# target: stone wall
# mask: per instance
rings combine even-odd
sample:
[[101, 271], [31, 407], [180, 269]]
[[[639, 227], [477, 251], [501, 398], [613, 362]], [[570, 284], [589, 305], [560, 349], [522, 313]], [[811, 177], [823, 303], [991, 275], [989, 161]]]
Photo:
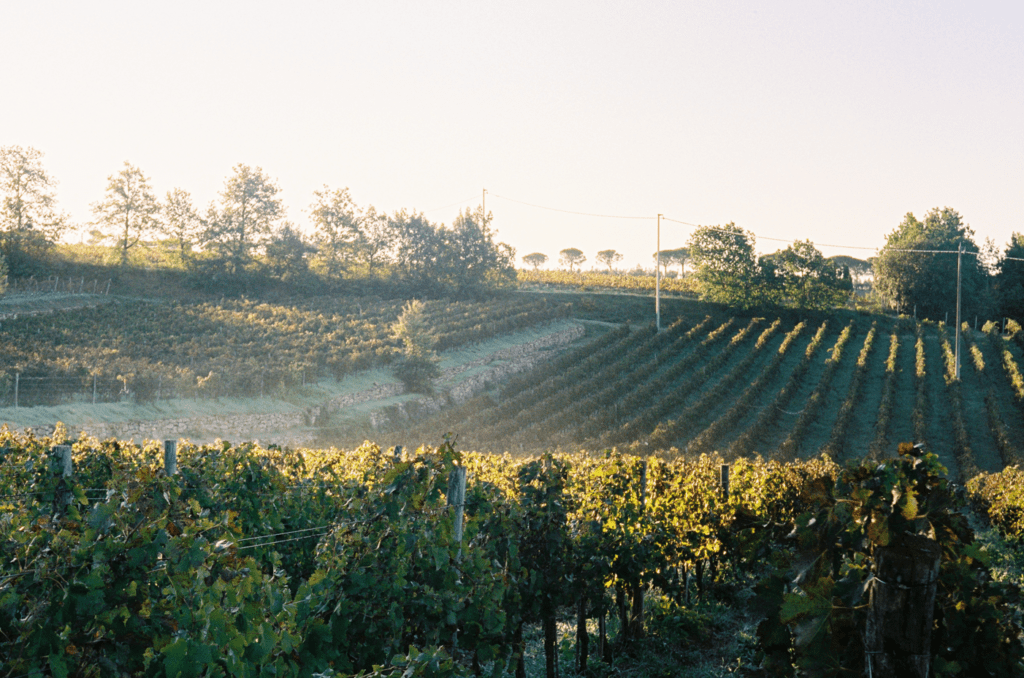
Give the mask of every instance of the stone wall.
[[[309, 444], [315, 437], [314, 427], [323, 414], [336, 411], [364, 402], [387, 399], [405, 393], [402, 384], [385, 384], [356, 393], [337, 397], [320, 406], [287, 412], [222, 416], [207, 416], [147, 421], [114, 422], [81, 426], [68, 424], [69, 432], [85, 429], [88, 434], [102, 438], [113, 437], [121, 439], [158, 439], [189, 438], [199, 441], [217, 438], [235, 441], [250, 440], [273, 433], [275, 443], [293, 445]], [[485, 388], [489, 383], [532, 368], [549, 353], [549, 349], [567, 344], [582, 336], [585, 331], [582, 325], [575, 325], [562, 331], [545, 336], [535, 341], [507, 348], [474, 361], [445, 370], [436, 383], [436, 389], [442, 396], [425, 397], [403, 403], [370, 414], [371, 424], [376, 429], [397, 415], [401, 419], [406, 418], [410, 409], [418, 413], [435, 412], [446, 405], [463, 403]], [[488, 365], [494, 366], [464, 379], [457, 379], [463, 372]]]
[[[436, 388], [442, 395], [432, 397], [426, 396], [371, 413], [370, 417], [373, 428], [377, 429], [393, 421], [407, 419], [412, 411], [418, 414], [438, 412], [442, 407], [462, 404], [487, 387], [490, 383], [533, 368], [541, 360], [547, 355], [546, 349], [567, 344], [583, 335], [585, 331], [582, 326], [577, 325], [564, 331], [544, 337], [536, 341], [502, 350], [483, 358], [449, 370], [438, 380]], [[500, 361], [498, 365], [457, 382], [453, 382], [453, 377], [471, 369]]]

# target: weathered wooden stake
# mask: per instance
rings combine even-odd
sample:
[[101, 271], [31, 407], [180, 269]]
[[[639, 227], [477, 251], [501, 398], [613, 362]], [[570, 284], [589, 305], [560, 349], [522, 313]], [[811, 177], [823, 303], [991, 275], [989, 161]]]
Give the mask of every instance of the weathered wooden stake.
[[720, 470], [720, 484], [722, 497], [724, 501], [728, 501], [730, 493], [730, 469], [728, 464], [722, 464]]
[[[54, 447], [53, 454], [58, 460], [61, 466], [61, 474], [63, 478], [70, 478], [73, 472], [72, 447], [69, 445], [58, 445]], [[55, 492], [53, 509], [55, 513], [64, 509], [71, 505], [74, 498], [68, 487], [64, 486], [59, 486]]]
[[[644, 596], [643, 583], [639, 581], [632, 591], [631, 612], [629, 622], [631, 626], [629, 636], [633, 638], [642, 638], [644, 634]], [[641, 469], [639, 500], [639, 509], [641, 516], [645, 511], [647, 488], [648, 461], [644, 459]]]
[[918, 535], [905, 535], [889, 546], [877, 548], [877, 568], [872, 585], [865, 631], [865, 658], [867, 674], [873, 678], [925, 678], [929, 675], [931, 630], [934, 622], [934, 605], [942, 549], [936, 541]]
[[20, 373], [16, 372], [14, 382], [14, 407], [17, 408], [19, 407], [19, 393]]
[[106, 287], [105, 295], [109, 295], [110, 285], [111, 285], [111, 281], [109, 278]]
[[463, 533], [463, 526], [464, 506], [466, 486], [466, 468], [462, 466], [458, 466], [450, 473], [448, 481], [447, 504], [455, 509], [454, 516], [454, 539], [461, 544]]
[[73, 472], [72, 447], [71, 445], [59, 445], [55, 447], [55, 455], [61, 460], [62, 470], [62, 477], [66, 478], [72, 476]]
[[165, 473], [169, 476], [175, 475], [177, 472], [177, 459], [176, 454], [177, 444], [177, 440], [164, 440], [164, 463]]
[[94, 373], [93, 378], [92, 399], [92, 403], [95, 404], [97, 395], [97, 377]]

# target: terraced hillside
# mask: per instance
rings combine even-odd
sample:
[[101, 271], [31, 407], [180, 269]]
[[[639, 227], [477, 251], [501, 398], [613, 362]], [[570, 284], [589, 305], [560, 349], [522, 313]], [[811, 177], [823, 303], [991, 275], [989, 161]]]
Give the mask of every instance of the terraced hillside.
[[962, 329], [962, 379], [954, 379], [954, 329], [938, 324], [884, 318], [806, 322], [731, 317], [721, 320], [710, 317], [683, 318], [659, 333], [651, 326], [613, 328], [586, 345], [557, 357], [460, 406], [417, 421], [393, 415], [377, 431], [382, 443], [407, 445], [438, 441], [445, 431], [455, 433], [464, 449], [535, 452], [548, 449], [623, 448], [642, 453], [676, 449], [694, 453], [718, 451], [729, 457], [757, 454], [784, 460], [827, 454], [840, 461], [881, 454], [903, 441], [924, 442], [954, 474], [965, 477], [1019, 463], [1024, 456], [1024, 384], [1021, 380], [1022, 348], [1019, 337], [1001, 337], [993, 326], [989, 332]]

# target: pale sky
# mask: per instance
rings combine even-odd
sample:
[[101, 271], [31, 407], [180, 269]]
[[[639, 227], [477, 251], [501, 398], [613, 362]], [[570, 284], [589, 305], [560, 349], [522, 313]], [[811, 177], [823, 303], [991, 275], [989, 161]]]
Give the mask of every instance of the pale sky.
[[[655, 247], [655, 214], [707, 226], [732, 222], [761, 236], [877, 248], [909, 211], [920, 217], [931, 207], [953, 206], [975, 230], [979, 242], [988, 235], [1003, 249], [1012, 232], [1024, 229], [1024, 2], [597, 2], [385, 2], [61, 2], [0, 0], [0, 58], [5, 66], [0, 94], [0, 145], [31, 146], [45, 153], [44, 168], [57, 179], [59, 204], [77, 223], [87, 222], [111, 175], [127, 160], [144, 171], [159, 196], [176, 187], [187, 189], [201, 208], [214, 199], [236, 163], [258, 166], [279, 182], [289, 219], [304, 229], [314, 189], [348, 187], [359, 206], [426, 210], [433, 221], [450, 223], [461, 206], [477, 206], [484, 187], [499, 237], [523, 254], [579, 247], [593, 263], [597, 250], [613, 248], [627, 255], [624, 265], [650, 264]], [[564, 210], [650, 218], [638, 221], [577, 216], [527, 207], [497, 196]], [[661, 241], [665, 249], [685, 245], [689, 229], [666, 222]], [[759, 250], [772, 251], [785, 244], [761, 240]], [[826, 254], [872, 254], [823, 248]]]

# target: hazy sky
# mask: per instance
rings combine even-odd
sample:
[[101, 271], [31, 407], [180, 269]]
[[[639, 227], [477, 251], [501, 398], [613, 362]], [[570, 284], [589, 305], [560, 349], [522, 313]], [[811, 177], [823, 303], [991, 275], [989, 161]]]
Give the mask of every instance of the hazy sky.
[[[313, 189], [347, 187], [361, 206], [430, 210], [428, 218], [449, 224], [461, 206], [478, 206], [483, 187], [500, 237], [524, 253], [579, 247], [593, 261], [596, 250], [614, 248], [627, 255], [626, 264], [648, 263], [655, 248], [655, 214], [709, 226], [732, 221], [762, 236], [879, 248], [905, 214], [948, 205], [959, 211], [981, 239], [989, 235], [1003, 248], [1013, 231], [1024, 231], [1024, 2], [599, 2], [251, 2], [61, 2], [0, 0], [0, 145], [30, 146], [45, 152], [44, 167], [57, 179], [60, 204], [76, 222], [87, 222], [111, 175], [127, 160], [145, 171], [159, 195], [176, 186], [190, 191], [200, 208], [214, 199], [236, 163], [260, 166], [279, 182], [290, 220], [305, 228]], [[601, 219], [530, 208], [497, 196], [571, 211], [649, 217], [645, 220]], [[685, 245], [687, 227], [663, 224], [663, 248]], [[771, 252], [783, 244], [760, 240], [759, 249]]]

